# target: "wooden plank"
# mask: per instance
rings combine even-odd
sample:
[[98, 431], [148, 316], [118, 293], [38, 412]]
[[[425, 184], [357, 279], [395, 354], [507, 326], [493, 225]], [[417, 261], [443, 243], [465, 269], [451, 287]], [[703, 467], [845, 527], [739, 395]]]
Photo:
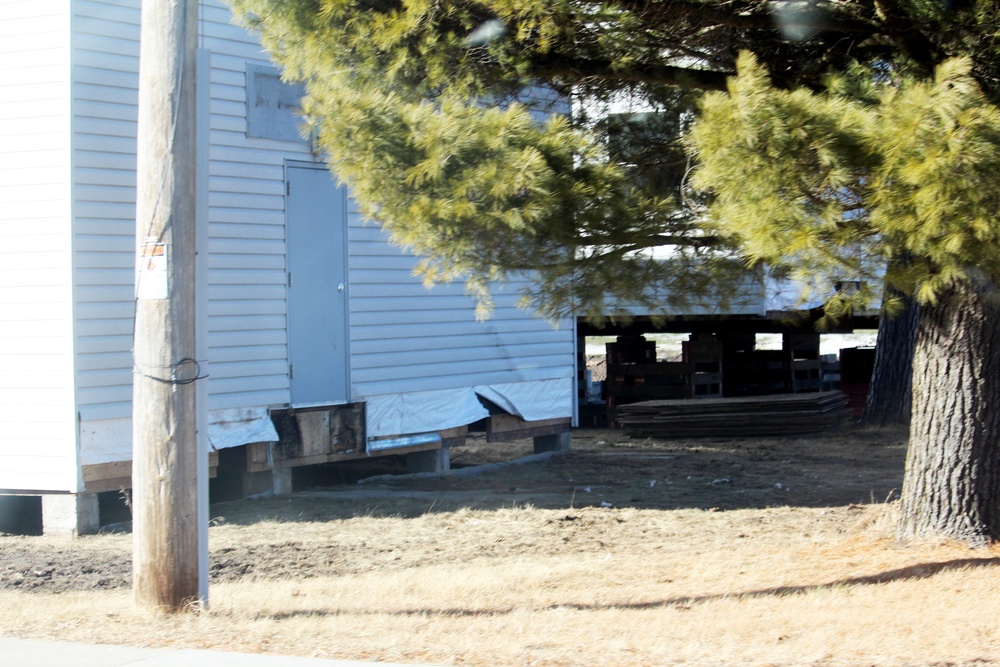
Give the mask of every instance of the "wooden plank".
[[633, 437], [676, 437], [794, 435], [825, 430], [849, 416], [846, 396], [839, 392], [814, 392], [816, 393], [733, 398], [706, 398], [696, 401], [650, 401], [620, 406], [615, 417], [627, 434]]
[[[717, 408], [724, 410], [743, 404], [750, 406], [774, 406], [779, 407], [800, 404], [810, 405], [816, 401], [836, 402], [842, 400], [843, 394], [839, 392], [825, 392], [810, 396], [802, 396], [791, 394], [778, 394], [765, 396], [721, 398], [699, 403], [696, 409], [703, 410]], [[691, 408], [691, 404], [686, 401], [648, 401], [640, 404], [632, 404], [630, 408], [639, 408], [660, 410], [667, 409], [673, 409], [684, 411]]]
[[131, 480], [131, 475], [125, 477], [104, 479], [97, 480], [85, 483], [85, 492], [89, 494], [92, 493], [100, 493], [118, 491], [126, 489], [131, 489], [132, 485]]
[[526, 421], [511, 415], [493, 415], [487, 421], [487, 443], [506, 442], [521, 439], [537, 437], [545, 435], [552, 435], [569, 431], [571, 427], [571, 418], [561, 418], [533, 421]]
[[[98, 493], [132, 488], [131, 474], [132, 470], [132, 460], [125, 460], [98, 464], [82, 465], [82, 474], [86, 493]], [[218, 463], [218, 452], [209, 452], [209, 478], [216, 478]]]
[[657, 362], [655, 363], [614, 364], [608, 365], [608, 375], [623, 376], [683, 376], [693, 372], [693, 365], [683, 362]]
[[687, 384], [675, 385], [666, 385], [649, 384], [638, 386], [625, 386], [617, 388], [612, 395], [617, 398], [639, 398], [647, 400], [654, 399], [682, 399], [687, 397], [689, 393], [689, 388]]
[[465, 445], [468, 432], [468, 425], [438, 431], [441, 437], [441, 446], [446, 448], [461, 446]]
[[85, 465], [82, 468], [83, 480], [85, 484], [102, 480], [126, 478], [131, 476], [132, 464], [131, 460], [99, 464]]
[[329, 410], [317, 410], [313, 411], [295, 412], [295, 418], [297, 422], [302, 444], [301, 457], [295, 457], [305, 459], [325, 456], [331, 453], [331, 433], [330, 429], [331, 415]]
[[419, 452], [436, 450], [441, 448], [441, 443], [435, 442], [425, 444], [382, 450], [370, 453], [362, 449], [353, 451], [287, 459], [275, 462], [275, 468], [290, 468], [308, 465], [339, 462], [390, 455], [401, 455]]
[[271, 460], [269, 454], [270, 443], [263, 442], [261, 443], [251, 443], [246, 446], [246, 472], [262, 472], [272, 470]]

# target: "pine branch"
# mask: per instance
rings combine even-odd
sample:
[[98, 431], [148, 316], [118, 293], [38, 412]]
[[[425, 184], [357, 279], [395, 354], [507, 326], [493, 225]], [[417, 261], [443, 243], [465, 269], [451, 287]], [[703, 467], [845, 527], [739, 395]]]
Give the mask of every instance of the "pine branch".
[[907, 55], [927, 72], [932, 72], [934, 68], [940, 61], [940, 55], [934, 44], [919, 29], [918, 25], [909, 18], [897, 0], [875, 0], [875, 5], [882, 19], [886, 34], [905, 51]]
[[725, 90], [727, 77], [734, 75], [734, 71], [717, 71], [658, 64], [639, 64], [624, 68], [616, 67], [612, 61], [603, 59], [572, 58], [558, 55], [547, 55], [535, 59], [532, 64], [532, 74], [539, 79], [546, 80], [565, 78], [577, 80], [590, 78], [608, 82], [631, 83], [642, 83], [677, 86], [684, 88], [708, 90]]
[[[740, 30], [776, 30], [774, 14], [785, 11], [791, 24], [805, 30], [867, 35], [877, 34], [880, 28], [871, 13], [864, 11], [866, 3], [785, 1], [750, 0], [743, 2], [717, 2], [713, 3], [681, 0], [660, 1], [656, 0], [613, 0], [608, 4], [657, 21], [673, 21], [684, 19], [706, 26], [724, 26]], [[870, 14], [863, 18], [857, 14]], [[794, 11], [800, 8], [809, 11]], [[857, 12], [848, 11], [857, 7]]]

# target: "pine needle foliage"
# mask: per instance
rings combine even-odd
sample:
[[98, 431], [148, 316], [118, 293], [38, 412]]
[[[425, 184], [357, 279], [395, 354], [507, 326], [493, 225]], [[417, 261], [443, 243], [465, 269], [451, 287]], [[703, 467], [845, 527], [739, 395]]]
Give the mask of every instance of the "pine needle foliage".
[[1000, 280], [1000, 248], [998, 244], [1000, 193], [995, 180], [1000, 168], [1000, 110], [986, 98], [972, 74], [972, 63], [967, 57], [942, 62], [932, 79], [889, 79], [884, 66], [855, 70], [830, 80], [826, 91], [776, 89], [755, 57], [745, 53], [738, 62], [739, 75], [731, 80], [728, 93], [712, 93], [703, 98], [701, 117], [689, 137], [700, 163], [693, 182], [715, 193], [710, 215], [713, 224], [733, 235], [752, 261], [783, 267], [805, 282], [817, 275], [873, 276], [889, 265], [888, 282], [894, 288], [925, 303], [932, 303], [956, 281], [985, 274]]
[[[513, 274], [530, 273], [534, 281], [524, 300], [548, 317], [621, 315], [610, 304], [632, 304], [663, 312], [706, 299], [724, 307], [748, 265], [778, 261], [828, 288], [830, 275], [864, 274], [879, 262], [910, 251], [928, 260], [898, 279], [930, 299], [968, 238], [990, 238], [988, 221], [975, 222], [975, 231], [932, 231], [925, 222], [970, 214], [971, 201], [947, 213], [929, 201], [964, 186], [931, 183], [948, 169], [972, 176], [988, 159], [957, 158], [932, 173], [889, 166], [889, 152], [872, 162], [871, 135], [902, 127], [879, 121], [875, 108], [888, 103], [874, 70], [867, 76], [841, 77], [837, 93], [827, 79], [858, 64], [886, 63], [882, 77], [930, 80], [937, 65], [965, 55], [963, 81], [980, 88], [984, 100], [997, 102], [999, 10], [986, 0], [812, 0], [796, 3], [761, 0], [401, 0], [229, 0], [240, 21], [257, 31], [288, 79], [306, 83], [305, 112], [335, 175], [349, 185], [363, 212], [390, 232], [392, 240], [427, 258], [420, 268], [427, 281], [463, 279], [489, 311], [489, 284]], [[759, 75], [744, 67], [732, 94], [758, 105], [731, 111], [732, 119], [761, 129], [761, 146], [729, 151], [733, 172], [706, 166], [698, 183], [717, 194], [710, 221], [704, 220], [705, 202], [687, 186], [689, 163], [681, 140], [692, 120], [699, 91], [725, 89], [741, 51], [755, 53], [763, 69]], [[725, 180], [739, 187], [741, 169], [749, 182], [775, 185], [750, 192], [754, 214], [737, 216], [738, 202], [725, 198]], [[907, 206], [919, 233], [892, 233], [884, 217], [902, 220], [892, 206]], [[904, 182], [921, 196], [908, 204], [874, 200], [874, 192], [900, 192]], [[949, 135], [954, 146], [985, 148], [964, 129]], [[616, 118], [606, 110], [624, 106], [640, 110], [646, 120]], [[893, 105], [919, 105], [920, 88], [912, 87]], [[919, 148], [894, 147], [900, 161]], [[615, 144], [631, 132], [632, 142], [623, 152]], [[912, 123], [931, 123], [914, 109]], [[728, 228], [738, 216], [749, 227]]]
[[[584, 127], [571, 121], [567, 93], [557, 81], [542, 85], [520, 66], [518, 52], [524, 43], [543, 56], [572, 36], [574, 3], [377, 1], [253, 2], [234, 1], [234, 9], [262, 32], [264, 43], [283, 66], [286, 78], [306, 81], [309, 90], [302, 109], [315, 125], [332, 171], [350, 187], [363, 212], [390, 232], [393, 241], [426, 258], [418, 269], [428, 283], [463, 278], [487, 314], [490, 308], [489, 285], [513, 274], [531, 273], [532, 281], [523, 301], [549, 317], [623, 315], [607, 297], [620, 296], [655, 310], [683, 304], [706, 293], [709, 272], [742, 278], [741, 266], [716, 250], [721, 240], [706, 237], [681, 199], [681, 177], [688, 164], [677, 135], [694, 104], [693, 96], [667, 92], [673, 127], [654, 159], [637, 159], [628, 164], [608, 159], [604, 122]], [[641, 172], [655, 172], [661, 188], [641, 187]], [[629, 49], [618, 43], [614, 61], [624, 63]], [[654, 258], [649, 251], [669, 247], [668, 259]], [[493, 38], [479, 33], [501, 24]], [[586, 20], [603, 20], [599, 10]], [[508, 40], [496, 38], [513, 30]]]

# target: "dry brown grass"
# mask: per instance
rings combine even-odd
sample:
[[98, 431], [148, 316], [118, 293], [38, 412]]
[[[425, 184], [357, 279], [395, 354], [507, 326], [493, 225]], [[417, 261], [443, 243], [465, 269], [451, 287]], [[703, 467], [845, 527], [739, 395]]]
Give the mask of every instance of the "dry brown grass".
[[[127, 586], [130, 535], [101, 535], [79, 540], [0, 537], [0, 635], [446, 665], [500, 666], [795, 665], [937, 666], [1000, 662], [1000, 547], [973, 550], [956, 543], [897, 544], [892, 537], [894, 505], [880, 504], [900, 483], [905, 434], [850, 430], [802, 439], [632, 442], [613, 432], [577, 433], [575, 454], [471, 477], [423, 478], [320, 490], [280, 499], [214, 506], [210, 540], [213, 580], [209, 610], [167, 617], [134, 609]], [[494, 448], [456, 451], [456, 460], [479, 463], [502, 458]]]
[[302, 655], [432, 664], [493, 665], [904, 665], [983, 664], [1000, 657], [1000, 548], [971, 550], [960, 544], [897, 545], [889, 535], [891, 505], [835, 508], [780, 508], [721, 511], [582, 508], [549, 511], [527, 507], [430, 513], [412, 518], [366, 516], [322, 522], [266, 522], [249, 526], [225, 525], [212, 529], [212, 551], [294, 542], [305, 560], [322, 545], [354, 543], [369, 550], [370, 558], [343, 569], [343, 575], [275, 580], [262, 571], [250, 578], [213, 585], [209, 611], [168, 617], [134, 610], [127, 589], [51, 594], [8, 591], [0, 593], [0, 631], [12, 636]]

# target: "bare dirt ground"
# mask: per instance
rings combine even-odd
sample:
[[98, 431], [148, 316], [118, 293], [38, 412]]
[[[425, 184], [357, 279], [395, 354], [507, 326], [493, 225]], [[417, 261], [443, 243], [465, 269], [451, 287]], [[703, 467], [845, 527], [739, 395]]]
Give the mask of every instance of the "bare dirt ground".
[[[211, 578], [215, 583], [251, 577], [296, 579], [357, 573], [373, 567], [400, 568], [431, 558], [440, 560], [447, 549], [453, 555], [514, 550], [535, 555], [564, 555], [568, 549], [600, 549], [608, 539], [621, 551], [650, 538], [645, 533], [622, 530], [596, 538], [588, 537], [595, 521], [603, 525], [608, 513], [581, 513], [555, 518], [552, 531], [528, 535], [512, 544], [485, 531], [448, 535], [445, 543], [382, 543], [361, 539], [306, 546], [293, 539], [255, 539], [255, 526], [271, 523], [342, 521], [362, 517], [413, 517], [459, 511], [527, 507], [542, 510], [616, 509], [725, 511], [738, 509], [851, 507], [893, 500], [900, 488], [905, 450], [904, 432], [850, 428], [811, 437], [742, 439], [633, 440], [614, 430], [577, 430], [573, 452], [518, 464], [497, 464], [530, 453], [530, 441], [491, 446], [477, 441], [451, 452], [455, 475], [378, 476], [360, 484], [318, 485], [288, 497], [223, 503], [211, 506]], [[127, 535], [105, 534], [72, 541], [51, 538], [0, 536], [0, 590], [66, 592], [130, 587], [131, 576], [131, 538]], [[756, 528], [780, 533], [785, 513], [760, 513]], [[222, 540], [227, 531], [243, 534], [244, 539]]]

